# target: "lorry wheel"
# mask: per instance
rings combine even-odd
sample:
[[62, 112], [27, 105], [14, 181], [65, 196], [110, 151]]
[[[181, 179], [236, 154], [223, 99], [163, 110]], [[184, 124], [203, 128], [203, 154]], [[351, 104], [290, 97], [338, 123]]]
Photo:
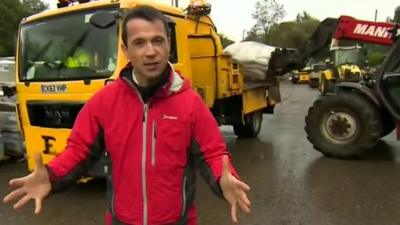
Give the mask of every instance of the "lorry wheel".
[[245, 124], [233, 124], [234, 132], [238, 137], [245, 138], [253, 138], [257, 137], [260, 132], [261, 128], [262, 120], [262, 112], [260, 111], [255, 111], [245, 116]]
[[318, 81], [311, 81], [311, 79], [308, 83], [310, 88], [315, 89], [313, 88], [318, 88], [319, 86]]
[[365, 151], [375, 145], [380, 137], [382, 132], [382, 125], [380, 115], [377, 107], [361, 96], [355, 93], [340, 92], [336, 94], [323, 96], [314, 102], [313, 106], [309, 108], [308, 113], [305, 119], [305, 129], [308, 139], [316, 150], [328, 156], [338, 158], [349, 158], [362, 156]]

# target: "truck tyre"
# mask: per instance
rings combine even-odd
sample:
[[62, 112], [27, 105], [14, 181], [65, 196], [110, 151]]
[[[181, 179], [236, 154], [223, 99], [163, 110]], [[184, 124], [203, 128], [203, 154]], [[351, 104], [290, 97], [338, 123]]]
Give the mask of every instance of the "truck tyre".
[[382, 128], [382, 132], [381, 137], [384, 137], [391, 133], [396, 127], [396, 124], [393, 119], [390, 113], [385, 111], [382, 111], [381, 114]]
[[362, 156], [365, 151], [376, 144], [382, 133], [382, 125], [379, 111], [376, 106], [371, 103], [366, 99], [355, 93], [341, 92], [336, 94], [323, 96], [314, 102], [313, 106], [309, 108], [308, 113], [305, 119], [305, 129], [308, 139], [316, 150], [328, 156], [338, 158], [352, 158]]
[[245, 116], [245, 124], [233, 124], [234, 133], [239, 137], [242, 138], [253, 138], [257, 137], [260, 132], [261, 128], [262, 120], [262, 112], [260, 111], [255, 111]]

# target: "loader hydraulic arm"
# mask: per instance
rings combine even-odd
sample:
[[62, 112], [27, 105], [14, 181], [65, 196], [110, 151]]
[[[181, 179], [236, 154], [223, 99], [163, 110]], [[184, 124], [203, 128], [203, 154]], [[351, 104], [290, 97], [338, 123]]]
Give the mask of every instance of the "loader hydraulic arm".
[[272, 53], [271, 58], [269, 65], [268, 72], [274, 74], [281, 75], [292, 70], [299, 70], [305, 67], [307, 62], [310, 57], [318, 54], [326, 50], [330, 44], [334, 33], [336, 30], [338, 19], [328, 18], [322, 21], [315, 31], [304, 45], [299, 49], [295, 51], [288, 51], [284, 49], [277, 49]]
[[333, 37], [333, 38], [338, 39], [346, 39], [358, 41], [363, 42], [379, 44], [384, 45], [391, 46], [398, 35], [397, 32], [398, 25], [396, 24], [384, 22], [376, 22], [360, 20], [347, 16], [341, 16], [339, 19], [338, 25]]
[[304, 45], [296, 52], [290, 51], [283, 52], [281, 51], [276, 52], [271, 58], [269, 69], [272, 73], [276, 73], [279, 75], [294, 69], [300, 69], [304, 68], [309, 58], [328, 51], [335, 42], [343, 39], [391, 46], [399, 36], [399, 24], [384, 22], [378, 22], [359, 20], [349, 16], [342, 16], [337, 19], [333, 18], [328, 18], [322, 21], [315, 31]]

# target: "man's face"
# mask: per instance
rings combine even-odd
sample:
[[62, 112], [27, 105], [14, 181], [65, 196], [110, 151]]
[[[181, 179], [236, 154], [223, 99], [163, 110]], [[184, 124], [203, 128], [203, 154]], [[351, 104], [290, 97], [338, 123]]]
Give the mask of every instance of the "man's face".
[[147, 21], [143, 19], [132, 19], [126, 24], [127, 32], [127, 46], [123, 46], [126, 56], [130, 60], [136, 75], [141, 77], [143, 79], [152, 80], [159, 77], [166, 67], [169, 58], [170, 46], [170, 42], [163, 23], [159, 20], [152, 21]]

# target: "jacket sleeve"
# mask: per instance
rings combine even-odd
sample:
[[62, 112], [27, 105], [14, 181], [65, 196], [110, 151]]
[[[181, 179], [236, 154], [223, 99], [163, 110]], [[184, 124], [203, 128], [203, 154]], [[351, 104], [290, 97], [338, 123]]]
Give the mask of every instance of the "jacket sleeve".
[[[225, 154], [231, 159], [231, 157], [227, 149], [224, 139], [216, 121], [209, 109], [202, 100], [196, 93], [193, 115], [191, 148], [190, 153], [196, 165], [199, 169], [201, 174], [215, 194], [223, 199], [222, 191], [219, 184], [219, 180], [222, 174], [222, 158]], [[232, 174], [236, 177], [238, 176], [231, 163], [231, 160], [229, 160], [230, 169]]]
[[78, 179], [89, 169], [93, 166], [102, 154], [105, 148], [103, 131], [98, 118], [95, 113], [95, 109], [100, 102], [96, 96], [95, 96], [86, 103], [78, 114], [70, 135], [67, 141], [67, 145], [64, 151], [60, 154], [47, 165], [53, 192], [59, 191]]

